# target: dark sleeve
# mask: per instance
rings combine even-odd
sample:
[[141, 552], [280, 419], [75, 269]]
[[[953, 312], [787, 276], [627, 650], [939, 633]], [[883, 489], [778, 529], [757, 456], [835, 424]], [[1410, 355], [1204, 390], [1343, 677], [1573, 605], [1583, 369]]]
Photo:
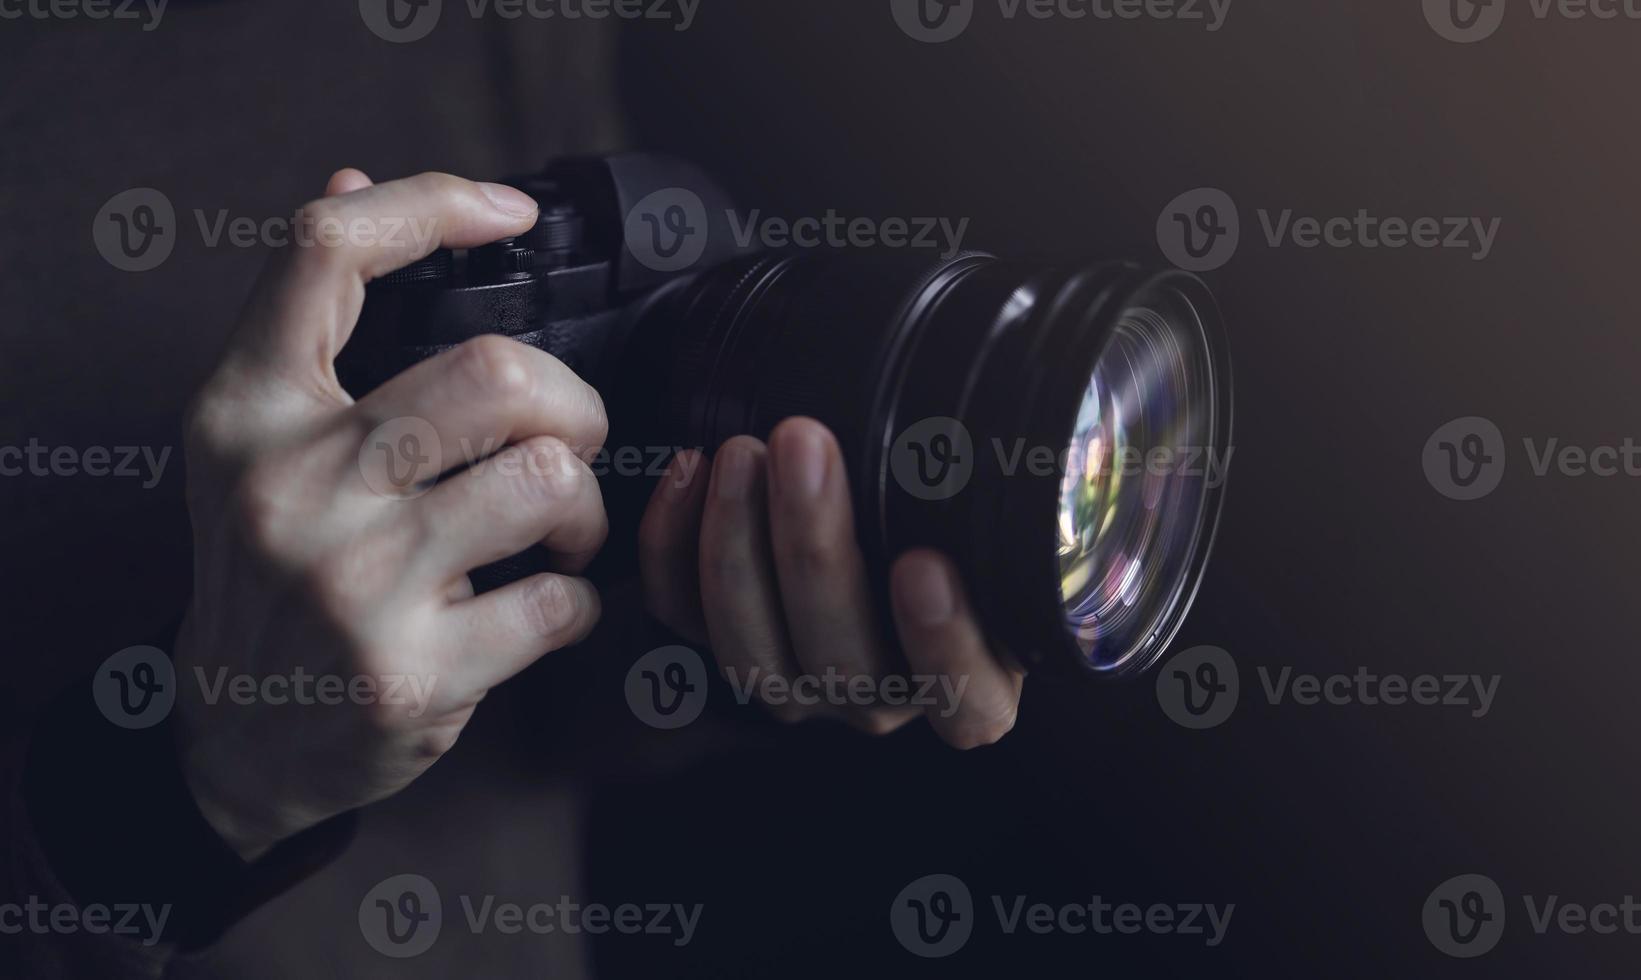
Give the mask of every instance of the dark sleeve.
[[7, 848], [0, 874], [0, 960], [0, 977], [160, 977], [173, 957], [213, 944], [234, 922], [331, 861], [351, 839], [356, 821], [350, 812], [285, 841], [254, 863], [246, 863], [217, 835], [198, 809], [179, 766], [170, 717], [142, 730], [122, 728], [103, 715], [94, 701], [91, 677], [59, 696], [34, 728], [26, 745], [10, 746], [1, 762], [6, 804], [0, 816]]

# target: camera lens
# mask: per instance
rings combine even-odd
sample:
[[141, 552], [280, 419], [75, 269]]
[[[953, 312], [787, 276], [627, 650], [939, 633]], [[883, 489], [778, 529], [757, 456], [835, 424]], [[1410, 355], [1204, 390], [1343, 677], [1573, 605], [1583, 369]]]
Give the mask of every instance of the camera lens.
[[1123, 669], [1125, 659], [1144, 654], [1147, 637], [1167, 625], [1163, 621], [1190, 582], [1188, 565], [1210, 488], [1222, 480], [1224, 461], [1211, 448], [1213, 378], [1204, 351], [1182, 310], [1136, 306], [1123, 312], [1105, 345], [1079, 406], [1060, 485], [1058, 553], [1066, 628], [1093, 669], [1106, 671]]
[[839, 438], [848, 468], [861, 544], [884, 603], [887, 567], [910, 546], [936, 546], [956, 560], [992, 645], [1033, 667], [1066, 667], [1094, 677], [1140, 670], [1160, 656], [1185, 618], [1211, 548], [1230, 436], [1230, 367], [1211, 297], [1199, 280], [1180, 272], [1154, 273], [1117, 263], [1071, 268], [1005, 262], [975, 253], [938, 261], [861, 253], [807, 253], [744, 258], [665, 288], [638, 312], [627, 355], [605, 383], [608, 404], [635, 406], [656, 424], [671, 423], [667, 444], [714, 449], [733, 434], [764, 436], [785, 417], [805, 414], [826, 423]]

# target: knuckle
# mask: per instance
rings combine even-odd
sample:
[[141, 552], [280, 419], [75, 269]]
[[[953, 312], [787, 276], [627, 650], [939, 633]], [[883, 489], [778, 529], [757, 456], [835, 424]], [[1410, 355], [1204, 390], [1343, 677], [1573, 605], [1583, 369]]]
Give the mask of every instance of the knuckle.
[[588, 434], [589, 445], [582, 447], [584, 452], [591, 452], [603, 446], [608, 438], [609, 428], [608, 414], [603, 398], [596, 388], [582, 381], [586, 402], [586, 414], [588, 418]]
[[595, 484], [591, 473], [579, 459], [575, 457], [561, 441], [552, 437], [536, 437], [508, 449], [503, 453], [514, 477], [510, 483], [526, 506], [569, 503], [583, 496]]
[[416, 192], [444, 200], [456, 199], [474, 190], [471, 182], [450, 173], [438, 171], [427, 171], [416, 175], [410, 179]]
[[581, 602], [560, 577], [546, 576], [529, 583], [521, 599], [523, 624], [531, 636], [545, 640], [554, 640], [561, 636], [575, 632], [584, 615]]
[[226, 511], [229, 523], [236, 536], [260, 552], [273, 552], [286, 539], [285, 532], [289, 496], [282, 491], [283, 483], [278, 472], [278, 463], [265, 459], [252, 464], [243, 474], [229, 495]]
[[811, 577], [834, 572], [847, 566], [852, 543], [827, 533], [819, 526], [809, 525], [795, 530], [783, 545], [782, 550], [794, 571], [800, 576]]
[[454, 367], [463, 379], [483, 393], [486, 398], [513, 401], [529, 399], [533, 392], [532, 372], [526, 360], [528, 348], [517, 342], [499, 335], [488, 334], [467, 341], [456, 349]]
[[309, 575], [322, 600], [328, 604], [337, 603], [351, 609], [356, 602], [367, 603], [389, 590], [413, 555], [416, 541], [416, 530], [407, 524], [390, 524], [372, 530], [352, 535], [334, 545], [314, 559], [309, 569]]
[[699, 546], [699, 570], [704, 581], [726, 589], [737, 589], [760, 573], [753, 555], [747, 550], [718, 534], [702, 534]]
[[414, 750], [422, 759], [435, 760], [442, 757], [454, 748], [463, 730], [460, 725], [451, 724], [431, 727], [419, 731], [414, 741]]
[[1014, 728], [1017, 717], [1017, 706], [1010, 706], [998, 708], [971, 718], [965, 718], [952, 731], [948, 740], [955, 748], [965, 751], [996, 744]]

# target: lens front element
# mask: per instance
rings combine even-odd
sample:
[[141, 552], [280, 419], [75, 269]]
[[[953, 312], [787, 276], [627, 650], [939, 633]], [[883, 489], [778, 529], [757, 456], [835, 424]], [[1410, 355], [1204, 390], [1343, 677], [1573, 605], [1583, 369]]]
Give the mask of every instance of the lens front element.
[[1060, 588], [1066, 628], [1092, 668], [1102, 671], [1124, 669], [1161, 651], [1179, 624], [1178, 608], [1195, 588], [1196, 560], [1210, 492], [1223, 478], [1224, 454], [1216, 439], [1216, 379], [1200, 323], [1187, 299], [1171, 292], [1155, 303], [1128, 308], [1117, 322], [1096, 362], [1080, 406], [1064, 461], [1058, 507]]

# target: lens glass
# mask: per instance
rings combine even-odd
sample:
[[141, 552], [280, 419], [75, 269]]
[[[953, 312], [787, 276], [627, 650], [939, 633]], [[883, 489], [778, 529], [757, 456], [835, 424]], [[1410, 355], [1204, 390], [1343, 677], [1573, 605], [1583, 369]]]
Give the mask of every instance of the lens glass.
[[1172, 293], [1158, 302], [1126, 310], [1098, 359], [1082, 398], [1061, 481], [1058, 519], [1061, 595], [1068, 629], [1093, 668], [1111, 671], [1154, 656], [1176, 628], [1195, 585], [1197, 540], [1203, 529], [1208, 492], [1223, 479], [1223, 449], [1215, 445], [1215, 381], [1200, 323], [1186, 298]]

